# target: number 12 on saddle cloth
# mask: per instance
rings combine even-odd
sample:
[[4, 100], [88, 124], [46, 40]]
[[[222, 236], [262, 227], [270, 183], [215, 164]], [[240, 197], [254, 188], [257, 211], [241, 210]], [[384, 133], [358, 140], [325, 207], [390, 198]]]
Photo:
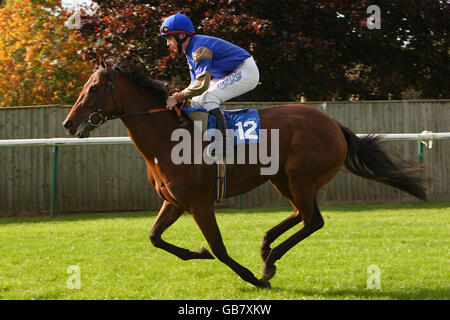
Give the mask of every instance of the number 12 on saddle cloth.
[[[243, 109], [239, 109], [237, 110], [225, 110], [224, 115], [227, 122], [227, 127], [234, 130], [234, 146], [243, 143], [259, 143], [260, 118], [257, 110]], [[188, 115], [191, 119], [200, 120], [201, 117], [196, 118], [195, 113], [199, 112], [206, 113], [207, 117], [207, 129], [204, 124], [202, 129], [202, 133], [208, 129], [213, 129], [217, 128], [217, 125], [215, 117], [211, 115], [203, 108], [198, 108], [191, 107], [187, 108], [183, 108], [182, 112]]]

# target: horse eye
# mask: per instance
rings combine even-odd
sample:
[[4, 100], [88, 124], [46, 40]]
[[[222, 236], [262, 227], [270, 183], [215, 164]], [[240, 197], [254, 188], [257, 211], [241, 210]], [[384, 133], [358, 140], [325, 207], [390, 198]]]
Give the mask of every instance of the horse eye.
[[97, 92], [98, 88], [94, 86], [93, 86], [89, 88], [89, 93], [91, 94], [95, 94]]

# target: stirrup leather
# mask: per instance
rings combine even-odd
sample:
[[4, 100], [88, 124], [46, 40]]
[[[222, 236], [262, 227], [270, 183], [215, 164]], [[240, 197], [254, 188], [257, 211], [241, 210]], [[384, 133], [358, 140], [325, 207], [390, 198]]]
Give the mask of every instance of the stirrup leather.
[[222, 200], [225, 198], [226, 190], [226, 164], [225, 159], [221, 160], [218, 160], [216, 163], [217, 168], [216, 172], [216, 201], [220, 202]]

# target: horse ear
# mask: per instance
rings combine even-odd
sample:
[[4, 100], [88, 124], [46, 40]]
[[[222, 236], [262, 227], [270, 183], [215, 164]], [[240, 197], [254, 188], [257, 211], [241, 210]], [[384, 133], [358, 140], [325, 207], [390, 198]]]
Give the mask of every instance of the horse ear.
[[99, 55], [99, 63], [101, 67], [102, 67], [106, 70], [108, 70], [108, 66], [106, 61], [103, 56]]

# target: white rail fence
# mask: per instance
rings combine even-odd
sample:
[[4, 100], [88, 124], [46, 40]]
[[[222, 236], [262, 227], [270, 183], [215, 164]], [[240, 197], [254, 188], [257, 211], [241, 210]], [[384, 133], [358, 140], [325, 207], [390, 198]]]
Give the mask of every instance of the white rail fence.
[[[58, 160], [58, 147], [63, 146], [96, 145], [113, 145], [132, 144], [130, 137], [93, 137], [84, 139], [72, 138], [61, 138], [39, 139], [14, 139], [0, 140], [0, 148], [5, 147], [37, 147], [48, 146], [53, 147], [52, 170], [51, 195], [51, 201], [50, 205], [51, 217], [55, 217], [56, 193], [57, 162]], [[450, 132], [435, 133], [428, 131], [424, 131], [420, 133], [374, 134], [380, 136], [382, 140], [403, 141], [418, 141], [418, 158], [419, 162], [423, 162], [423, 145], [427, 145], [430, 149], [432, 146], [432, 142], [436, 140], [445, 140], [450, 139]], [[357, 136], [362, 137], [369, 135], [367, 134], [357, 134]]]

